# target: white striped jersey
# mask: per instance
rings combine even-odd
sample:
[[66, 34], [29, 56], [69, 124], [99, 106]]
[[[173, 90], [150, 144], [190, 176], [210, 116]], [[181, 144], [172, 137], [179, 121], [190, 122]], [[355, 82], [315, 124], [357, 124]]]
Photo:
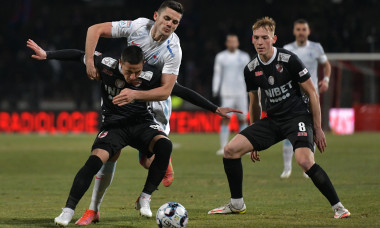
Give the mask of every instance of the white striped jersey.
[[[145, 59], [149, 64], [157, 66], [162, 69], [162, 74], [171, 74], [178, 75], [182, 57], [182, 51], [180, 45], [180, 41], [178, 37], [175, 33], [171, 34], [166, 40], [158, 42], [153, 40], [152, 35], [152, 28], [155, 22], [146, 18], [139, 18], [135, 20], [125, 20], [112, 22], [112, 37], [118, 38], [123, 37], [127, 38], [128, 45], [137, 45], [143, 50]], [[171, 101], [169, 96], [169, 99], [165, 101], [153, 102], [149, 102], [155, 118], [156, 122], [161, 125], [161, 126], [167, 134], [170, 130], [169, 125], [169, 121], [171, 113]]]

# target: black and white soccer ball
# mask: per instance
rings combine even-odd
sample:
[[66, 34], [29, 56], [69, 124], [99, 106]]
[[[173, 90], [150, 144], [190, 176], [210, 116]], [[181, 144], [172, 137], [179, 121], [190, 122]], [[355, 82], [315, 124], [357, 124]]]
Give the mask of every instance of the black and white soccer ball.
[[158, 210], [156, 214], [156, 219], [158, 226], [158, 227], [162, 228], [166, 227], [175, 228], [182, 228], [187, 226], [188, 222], [188, 214], [185, 208], [180, 204], [176, 202], [169, 202], [164, 204], [158, 209]]

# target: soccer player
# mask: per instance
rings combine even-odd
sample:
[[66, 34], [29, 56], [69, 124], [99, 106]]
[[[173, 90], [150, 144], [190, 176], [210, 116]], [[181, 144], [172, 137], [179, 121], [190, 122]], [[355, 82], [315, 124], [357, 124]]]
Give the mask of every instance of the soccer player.
[[[87, 225], [93, 222], [98, 222], [100, 217], [99, 208], [106, 190], [112, 181], [115, 170], [116, 162], [121, 152], [120, 150], [116, 155], [109, 159], [97, 174], [95, 180], [95, 185], [91, 202], [90, 207], [81, 218], [75, 223], [78, 225]], [[181, 84], [176, 83], [173, 89], [172, 94], [180, 97], [196, 105], [205, 109], [216, 113], [222, 117], [229, 118], [227, 113], [232, 112], [242, 112], [231, 108], [218, 107], [194, 91], [180, 85]], [[61, 60], [72, 60], [81, 61], [83, 58], [83, 52], [79, 50], [67, 49], [68, 50], [49, 51], [47, 52], [37, 45], [34, 41], [29, 39], [26, 45], [36, 53], [31, 57], [38, 60], [54, 59]], [[155, 156], [148, 151], [143, 153], [144, 152], [139, 151], [140, 163], [148, 170]], [[156, 77], [156, 81], [160, 81], [160, 76]], [[99, 51], [94, 53], [100, 55]], [[156, 74], [161, 75], [161, 72]], [[102, 71], [110, 73], [105, 70]], [[149, 68], [149, 64], [146, 64]], [[144, 77], [144, 73], [141, 77]], [[170, 132], [164, 132], [168, 134]]]
[[[296, 54], [302, 61], [305, 65], [309, 72], [314, 86], [317, 92], [322, 93], [328, 90], [330, 78], [331, 70], [331, 66], [324, 52], [323, 48], [320, 43], [318, 43], [308, 40], [310, 33], [310, 29], [307, 21], [303, 19], [299, 19], [294, 22], [293, 33], [295, 37], [295, 41], [284, 46], [284, 48]], [[284, 169], [280, 177], [284, 179], [290, 177], [292, 170], [292, 165], [293, 149], [292, 145], [289, 140], [283, 140], [283, 151]], [[321, 64], [323, 68], [324, 75], [323, 80], [318, 81], [318, 65]], [[304, 173], [303, 173], [304, 177], [309, 177]]]
[[[96, 53], [94, 61], [100, 73], [102, 96], [102, 125], [92, 147], [91, 155], [88, 159], [83, 167], [77, 173], [73, 182], [66, 204], [61, 213], [54, 221], [58, 225], [67, 226], [73, 217], [76, 206], [89, 187], [94, 176], [109, 159], [117, 156], [119, 151], [124, 147], [129, 145], [141, 151], [148, 151], [155, 154], [155, 158], [150, 167], [146, 181], [141, 196], [149, 198], [156, 189], [164, 176], [169, 163], [172, 148], [172, 144], [161, 128], [154, 120], [148, 109], [146, 101], [133, 99], [130, 103], [121, 106], [114, 104], [114, 98], [123, 89], [128, 89], [130, 92], [148, 90], [160, 86], [162, 79], [158, 79], [157, 69], [147, 64], [143, 66], [144, 56], [141, 48], [134, 46], [127, 46], [123, 51], [119, 60], [109, 55]], [[149, 203], [141, 206], [145, 210], [140, 210], [140, 213], [144, 213], [148, 218], [152, 216]], [[66, 55], [71, 58], [83, 59], [83, 53], [71, 51]]]
[[[210, 210], [207, 214], [219, 214], [246, 213], [246, 206], [243, 199], [242, 187], [243, 181], [243, 170], [241, 158], [244, 154], [252, 151], [251, 156], [252, 161], [260, 161], [259, 152], [266, 149], [287, 137], [294, 147], [296, 161], [312, 180], [314, 184], [330, 203], [334, 212], [334, 218], [342, 218], [349, 217], [350, 213], [342, 204], [327, 174], [314, 160], [314, 141], [321, 152], [325, 151], [326, 141], [324, 133], [321, 127], [321, 120], [320, 107], [317, 93], [312, 82], [310, 74], [298, 57], [291, 52], [281, 48], [277, 48], [273, 46], [277, 39], [275, 33], [275, 23], [272, 18], [264, 17], [256, 22], [252, 27], [253, 34], [252, 41], [257, 53], [245, 68], [244, 72], [247, 89], [250, 100], [249, 114], [252, 124], [233, 138], [225, 147], [223, 160], [225, 172], [227, 177], [231, 194], [230, 202], [223, 206]], [[265, 92], [266, 96], [267, 117], [260, 119], [261, 112], [260, 91]], [[300, 87], [310, 97], [310, 110], [302, 98]]]
[[[162, 86], [144, 93], [144, 91], [140, 92], [135, 98], [161, 102], [151, 102], [150, 105], [154, 113], [154, 117], [167, 133], [169, 128], [168, 115], [171, 108], [171, 103], [170, 96], [166, 101], [161, 101], [162, 94], [170, 93], [178, 76], [182, 55], [179, 38], [174, 32], [178, 26], [184, 12], [183, 7], [180, 3], [172, 0], [168, 0], [163, 2], [153, 16], [154, 21], [146, 18], [139, 18], [135, 20], [126, 20], [102, 23], [91, 26], [88, 30], [86, 40], [86, 57], [85, 61], [87, 74], [90, 79], [95, 79], [99, 77], [99, 73], [94, 66], [93, 59], [93, 55], [98, 41], [100, 37], [117, 38], [125, 37], [128, 45], [134, 45], [138, 46], [142, 49], [146, 60], [149, 64], [154, 65], [162, 72]], [[119, 92], [121, 93], [113, 99], [115, 103], [121, 105], [131, 100], [128, 90]], [[167, 172], [162, 184], [169, 186], [174, 178], [174, 172], [170, 161]], [[149, 204], [151, 198], [140, 196], [136, 203], [136, 208], [140, 208], [140, 205], [144, 205]], [[106, 167], [101, 170], [107, 170], [108, 173], [114, 169], [114, 163], [105, 163]]]
[[[243, 111], [243, 114], [237, 115], [240, 127], [240, 131], [247, 127], [247, 120], [246, 115], [248, 111], [248, 100], [246, 92], [245, 94], [244, 71], [244, 67], [250, 60], [249, 55], [245, 52], [238, 49], [239, 45], [238, 35], [230, 34], [226, 36], [226, 50], [220, 52], [216, 55], [214, 65], [214, 72], [212, 85], [213, 97], [220, 97], [221, 106], [226, 107], [231, 107], [239, 109]], [[219, 155], [223, 155], [223, 150], [229, 139], [229, 119], [225, 118], [221, 120], [220, 139], [220, 149], [215, 153]]]

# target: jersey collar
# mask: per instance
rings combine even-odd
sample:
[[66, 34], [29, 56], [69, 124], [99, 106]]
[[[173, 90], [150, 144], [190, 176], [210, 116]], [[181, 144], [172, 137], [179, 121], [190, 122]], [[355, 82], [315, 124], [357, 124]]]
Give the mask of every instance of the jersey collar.
[[276, 47], [272, 47], [274, 48], [274, 52], [272, 57], [271, 58], [268, 62], [263, 62], [260, 57], [260, 55], [258, 55], [258, 58], [260, 62], [264, 65], [268, 65], [271, 64], [276, 57], [277, 53], [277, 49]]

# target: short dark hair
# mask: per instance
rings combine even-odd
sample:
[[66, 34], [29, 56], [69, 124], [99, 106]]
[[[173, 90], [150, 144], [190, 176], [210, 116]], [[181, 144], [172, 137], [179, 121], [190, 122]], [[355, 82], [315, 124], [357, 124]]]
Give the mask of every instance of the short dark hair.
[[157, 11], [160, 13], [163, 10], [168, 7], [169, 8], [181, 14], [182, 16], [184, 12], [184, 9], [181, 3], [178, 2], [173, 0], [167, 0], [163, 2], [160, 6]]
[[128, 46], [123, 49], [121, 56], [121, 61], [124, 62], [122, 63], [127, 62], [131, 64], [137, 64], [142, 63], [144, 59], [144, 55], [142, 50], [140, 47], [133, 45], [132, 46]]
[[302, 18], [298, 19], [294, 22], [294, 25], [299, 24], [308, 24], [307, 20], [306, 20]]

